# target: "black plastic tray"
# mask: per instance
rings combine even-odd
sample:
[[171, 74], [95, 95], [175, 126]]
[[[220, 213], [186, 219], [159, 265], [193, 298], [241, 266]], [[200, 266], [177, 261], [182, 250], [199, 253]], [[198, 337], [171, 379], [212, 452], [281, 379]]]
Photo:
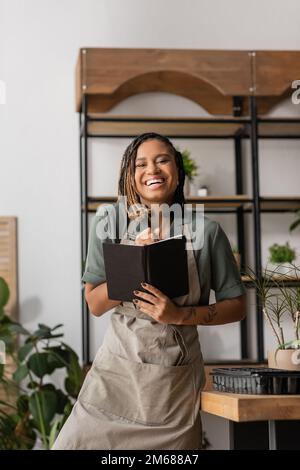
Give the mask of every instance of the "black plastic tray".
[[218, 391], [245, 394], [300, 394], [300, 372], [268, 368], [254, 368], [215, 368], [209, 373], [212, 375], [213, 385], [214, 389]]

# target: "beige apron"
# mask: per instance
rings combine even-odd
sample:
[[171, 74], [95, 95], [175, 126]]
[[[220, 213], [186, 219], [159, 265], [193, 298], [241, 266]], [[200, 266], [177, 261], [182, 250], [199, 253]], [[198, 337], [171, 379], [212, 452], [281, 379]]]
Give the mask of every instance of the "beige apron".
[[[202, 434], [200, 411], [200, 391], [204, 384], [204, 369], [197, 329], [194, 325], [178, 325], [158, 323], [150, 316], [142, 312], [131, 302], [123, 302], [112, 313], [110, 323], [103, 342], [86, 377], [77, 400], [70, 415], [51, 449], [101, 449], [160, 450], [164, 449], [197, 450], [201, 448]], [[197, 268], [193, 250], [187, 250], [190, 289], [187, 295], [171, 299], [178, 305], [199, 305], [200, 287]], [[189, 225], [183, 225], [184, 235], [190, 240]], [[134, 241], [122, 239], [121, 243], [134, 243]]]

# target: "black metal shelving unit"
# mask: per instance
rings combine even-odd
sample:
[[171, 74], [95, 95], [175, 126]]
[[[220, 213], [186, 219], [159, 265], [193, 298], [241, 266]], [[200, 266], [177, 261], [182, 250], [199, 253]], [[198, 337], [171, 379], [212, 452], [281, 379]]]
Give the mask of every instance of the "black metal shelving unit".
[[[262, 197], [260, 193], [259, 174], [259, 150], [258, 145], [259, 139], [300, 139], [300, 119], [292, 118], [269, 119], [257, 116], [256, 96], [249, 96], [249, 105], [250, 115], [246, 117], [240, 116], [239, 97], [233, 98], [233, 117], [191, 118], [162, 118], [134, 117], [126, 116], [118, 117], [110, 115], [98, 117], [87, 113], [88, 106], [88, 95], [83, 95], [82, 108], [79, 114], [80, 144], [80, 180], [81, 246], [82, 275], [87, 254], [88, 242], [88, 214], [95, 211], [95, 206], [103, 202], [111, 202], [117, 199], [112, 197], [101, 197], [93, 198], [88, 196], [88, 180], [87, 173], [89, 156], [88, 151], [88, 140], [94, 138], [134, 138], [138, 133], [116, 133], [101, 131], [101, 124], [113, 122], [141, 124], [145, 126], [152, 125], [151, 129], [156, 130], [155, 126], [170, 123], [177, 124], [188, 123], [192, 126], [210, 125], [223, 125], [225, 132], [226, 126], [233, 125], [233, 132], [227, 132], [220, 133], [220, 126], [218, 132], [200, 133], [196, 131], [185, 134], [164, 133], [170, 138], [183, 139], [234, 139], [235, 173], [235, 196], [226, 198], [189, 198], [188, 202], [200, 203], [207, 202], [206, 213], [235, 213], [237, 221], [237, 240], [238, 248], [241, 254], [241, 265], [245, 267], [245, 227], [244, 214], [253, 212], [254, 256], [254, 269], [257, 276], [261, 276], [262, 271], [261, 252], [261, 213], [272, 212], [276, 213], [291, 212], [300, 207], [300, 197], [295, 199]], [[251, 150], [252, 182], [252, 197], [245, 196], [243, 182], [243, 160], [242, 139], [249, 139]], [[82, 335], [83, 361], [87, 364], [91, 362], [90, 351], [89, 316], [88, 308], [82, 290]], [[262, 311], [256, 294], [257, 362], [264, 362], [264, 328]], [[247, 321], [243, 320], [240, 325], [241, 343], [241, 359], [249, 359]], [[276, 134], [271, 127], [281, 126]]]

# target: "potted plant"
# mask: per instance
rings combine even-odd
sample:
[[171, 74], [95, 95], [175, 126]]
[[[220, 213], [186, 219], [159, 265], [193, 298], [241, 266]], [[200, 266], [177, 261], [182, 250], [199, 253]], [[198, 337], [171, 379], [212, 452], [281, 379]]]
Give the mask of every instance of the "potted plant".
[[[198, 167], [194, 159], [191, 158], [191, 152], [187, 149], [182, 150], [181, 152], [183, 160], [183, 164], [186, 177], [185, 181], [184, 192], [186, 198], [190, 195], [190, 186], [193, 181], [194, 177], [198, 175]], [[179, 148], [175, 148], [179, 151], [180, 151]]]
[[[51, 328], [43, 324], [39, 324], [37, 330], [31, 333], [19, 323], [14, 321], [5, 313], [4, 309], [9, 297], [9, 289], [4, 279], [0, 277], [0, 342], [5, 345], [6, 359], [4, 364], [0, 364], [0, 385], [1, 389], [0, 412], [0, 450], [33, 449], [39, 441], [43, 449], [50, 449], [59, 431], [69, 415], [83, 382], [84, 374], [79, 364], [77, 355], [67, 344], [62, 341], [63, 334], [60, 330], [62, 325], [57, 325]], [[64, 378], [64, 387], [58, 387], [51, 383], [51, 375], [58, 370], [63, 370]], [[17, 336], [22, 335], [24, 339], [23, 345], [18, 346]], [[12, 364], [14, 371], [12, 375], [10, 369]]]
[[296, 254], [294, 249], [290, 247], [289, 242], [286, 242], [283, 246], [276, 243], [269, 247], [269, 260], [272, 264], [274, 269], [278, 275], [284, 274], [288, 274], [289, 272], [293, 271], [291, 264], [296, 258]]
[[[249, 267], [246, 273], [250, 278], [256, 288], [256, 291], [261, 303], [263, 313], [276, 341], [276, 349], [268, 351], [268, 363], [269, 367], [289, 370], [300, 370], [300, 290], [299, 286], [291, 287], [286, 283], [291, 278], [284, 274], [278, 279], [277, 270], [272, 270], [265, 268], [259, 279]], [[293, 278], [300, 280], [300, 267], [293, 264], [291, 269], [293, 269]], [[287, 337], [287, 330], [290, 330], [291, 324], [293, 328], [293, 337]]]

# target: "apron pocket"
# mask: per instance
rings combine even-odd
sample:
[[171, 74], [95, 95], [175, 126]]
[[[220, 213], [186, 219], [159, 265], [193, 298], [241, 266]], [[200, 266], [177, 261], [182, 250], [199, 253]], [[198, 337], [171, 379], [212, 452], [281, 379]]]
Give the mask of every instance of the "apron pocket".
[[[179, 329], [178, 330], [175, 326], [167, 324], [167, 328], [171, 333], [172, 337], [172, 341], [175, 343], [176, 347], [177, 356], [176, 360], [173, 364], [177, 366], [182, 365], [186, 362], [190, 362], [188, 358], [189, 354], [184, 338]], [[168, 345], [169, 350], [170, 349], [170, 345]]]
[[150, 425], [193, 425], [198, 411], [197, 406], [198, 401], [196, 395], [195, 378], [196, 368], [200, 364], [197, 362], [179, 366], [166, 366], [158, 364], [133, 362], [105, 350], [101, 350], [101, 354], [97, 358], [87, 375], [79, 395], [78, 399], [106, 412], [139, 423]]

